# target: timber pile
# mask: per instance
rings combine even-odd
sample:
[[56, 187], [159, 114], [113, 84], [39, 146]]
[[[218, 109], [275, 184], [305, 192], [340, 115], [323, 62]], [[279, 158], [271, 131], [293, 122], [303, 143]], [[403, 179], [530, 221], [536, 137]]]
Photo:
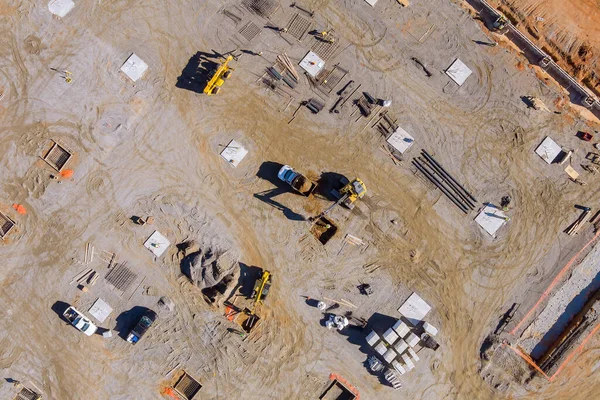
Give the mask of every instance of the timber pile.
[[78, 285], [88, 285], [93, 286], [99, 278], [99, 274], [94, 270], [90, 268], [82, 271], [78, 274], [71, 280], [70, 284], [74, 284], [76, 281]]
[[591, 209], [588, 207], [584, 207], [583, 211], [575, 222], [569, 226], [565, 232], [567, 235], [572, 236], [578, 233], [582, 226], [590, 219], [591, 215]]
[[422, 154], [420, 157], [413, 159], [412, 163], [417, 169], [421, 173], [437, 187], [441, 190], [444, 195], [449, 199], [462, 211], [466, 214], [475, 209], [476, 199], [459, 183], [426, 151], [422, 149]]

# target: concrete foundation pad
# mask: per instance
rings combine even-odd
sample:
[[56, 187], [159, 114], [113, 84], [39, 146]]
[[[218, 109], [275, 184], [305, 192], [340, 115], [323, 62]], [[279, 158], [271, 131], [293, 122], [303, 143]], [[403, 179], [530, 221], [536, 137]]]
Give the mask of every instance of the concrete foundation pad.
[[135, 82], [142, 77], [148, 68], [148, 65], [135, 54], [132, 54], [126, 61], [121, 68], [121, 71], [125, 73], [131, 80]]
[[48, 8], [51, 13], [61, 18], [65, 17], [70, 11], [74, 8], [75, 4], [72, 0], [51, 0], [48, 4]]

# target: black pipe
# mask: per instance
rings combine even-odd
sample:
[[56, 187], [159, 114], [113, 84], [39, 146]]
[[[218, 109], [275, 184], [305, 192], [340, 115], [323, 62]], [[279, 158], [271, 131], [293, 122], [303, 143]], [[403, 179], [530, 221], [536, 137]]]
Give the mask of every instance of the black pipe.
[[427, 163], [423, 160], [419, 158], [418, 160], [422, 167], [433, 176], [440, 181], [441, 184], [448, 183], [448, 185], [444, 185], [456, 200], [459, 201], [469, 212], [472, 208], [470, 202], [465, 202], [464, 197], [458, 195], [458, 194], [451, 185], [449, 185], [448, 181], [441, 177], [436, 176], [436, 171], [431, 165]]
[[429, 166], [433, 172], [440, 176], [444, 182], [448, 183], [449, 187], [459, 196], [463, 203], [464, 203], [470, 208], [474, 210], [475, 206], [465, 194], [450, 180], [446, 177], [444, 175], [436, 165], [431, 162], [427, 159], [423, 159], [419, 158], [420, 161], [425, 165]]
[[443, 172], [445, 174], [460, 188], [464, 191], [464, 193], [470, 197], [474, 202], [478, 201], [459, 183], [448, 173], [447, 172], [435, 159], [424, 150], [422, 150], [422, 152], [426, 158], [430, 159], [433, 163], [437, 165]]
[[415, 159], [412, 160], [414, 166], [420, 171], [432, 182], [447, 196], [450, 200], [466, 214], [468, 213], [464, 206], [453, 197], [450, 194], [444, 186], [442, 186], [440, 182], [420, 165]]

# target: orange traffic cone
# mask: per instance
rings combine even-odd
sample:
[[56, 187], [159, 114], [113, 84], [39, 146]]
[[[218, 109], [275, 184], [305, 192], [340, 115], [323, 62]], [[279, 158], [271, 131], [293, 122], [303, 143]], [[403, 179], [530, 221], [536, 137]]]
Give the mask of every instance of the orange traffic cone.
[[61, 172], [60, 173], [61, 177], [66, 178], [71, 178], [73, 175], [74, 171], [71, 169], [67, 169]]
[[12, 207], [20, 214], [23, 215], [25, 215], [27, 212], [24, 206], [19, 204], [14, 203]]

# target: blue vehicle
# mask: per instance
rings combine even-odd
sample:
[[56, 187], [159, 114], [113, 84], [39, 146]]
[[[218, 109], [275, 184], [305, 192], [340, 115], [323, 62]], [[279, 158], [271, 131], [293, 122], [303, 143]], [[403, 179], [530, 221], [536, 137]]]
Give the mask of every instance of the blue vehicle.
[[126, 340], [130, 343], [135, 344], [140, 340], [150, 327], [155, 321], [158, 315], [152, 310], [147, 310], [140, 320], [139, 320], [137, 324], [130, 332]]

